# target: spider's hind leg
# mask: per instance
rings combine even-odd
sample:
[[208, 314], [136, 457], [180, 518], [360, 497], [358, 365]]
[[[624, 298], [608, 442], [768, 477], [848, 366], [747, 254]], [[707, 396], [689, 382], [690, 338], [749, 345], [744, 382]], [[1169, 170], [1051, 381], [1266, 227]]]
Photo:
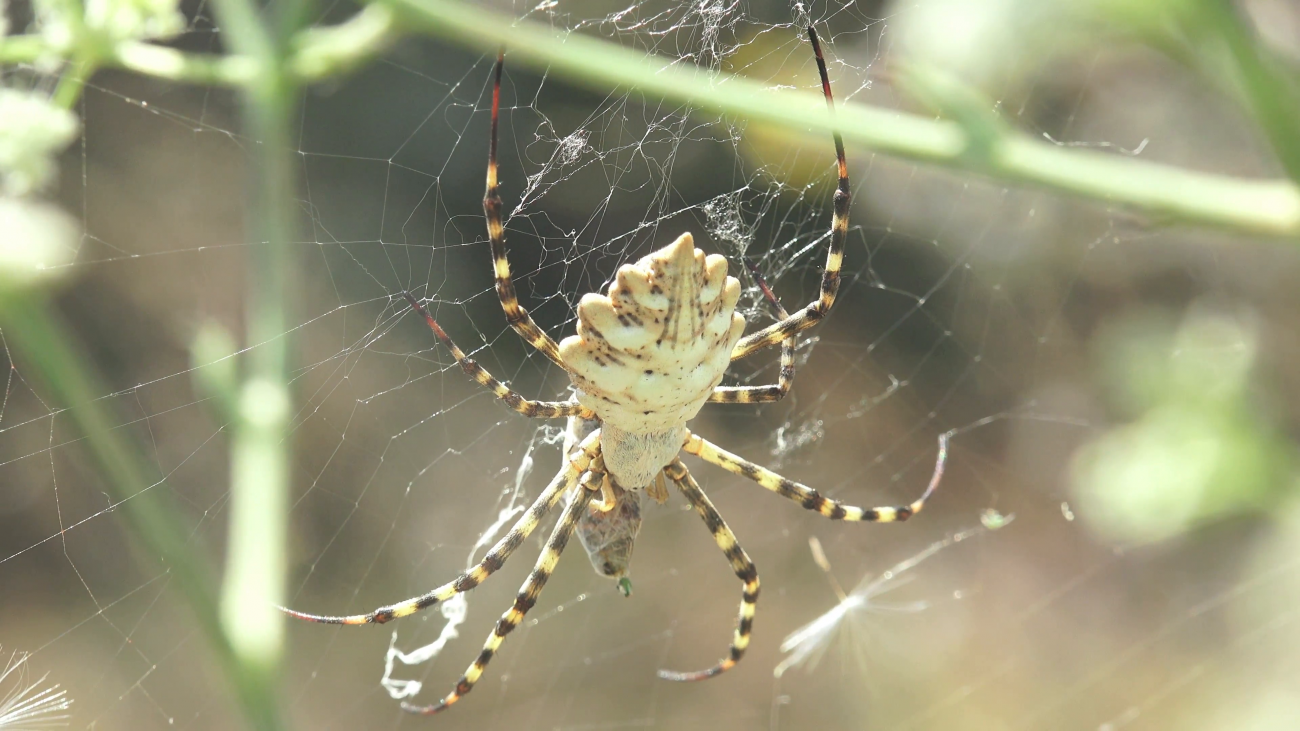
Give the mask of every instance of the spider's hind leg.
[[[580, 495], [569, 502], [561, 516], [533, 570], [521, 587], [511, 608], [502, 615], [479, 655], [466, 671], [451, 693], [436, 704], [425, 706], [418, 706], [403, 702], [402, 709], [408, 712], [424, 715], [430, 715], [442, 711], [470, 692], [505, 639], [523, 620], [526, 614], [534, 605], [538, 597], [557, 565], [560, 557], [582, 513], [588, 509], [589, 500]], [[586, 486], [589, 481], [583, 480], [583, 486], [572, 488], [590, 493]]]
[[852, 522], [902, 522], [921, 511], [942, 480], [947, 458], [948, 439], [954, 432], [947, 432], [939, 437], [939, 448], [934, 470], [926, 490], [920, 497], [907, 505], [864, 508], [853, 506], [825, 497], [812, 488], [789, 479], [729, 452], [693, 433], [688, 434], [683, 450], [725, 470], [751, 479], [763, 487], [830, 519]]
[[737, 624], [728, 656], [710, 668], [701, 671], [687, 672], [659, 670], [659, 677], [675, 681], [695, 681], [710, 678], [734, 667], [744, 654], [749, 643], [760, 585], [757, 569], [737, 541], [735, 536], [680, 459], [676, 459], [662, 471], [675, 483], [712, 533], [715, 541], [726, 557], [744, 586]]
[[591, 433], [570, 453], [565, 465], [508, 533], [493, 546], [479, 563], [455, 579], [420, 596], [379, 608], [367, 614], [335, 616], [310, 614], [280, 607], [281, 611], [294, 618], [317, 623], [349, 625], [380, 624], [410, 615], [448, 600], [479, 585], [503, 565], [536, 528], [549, 511], [559, 503], [563, 496], [576, 487], [593, 460], [599, 455], [600, 446], [599, 433]]

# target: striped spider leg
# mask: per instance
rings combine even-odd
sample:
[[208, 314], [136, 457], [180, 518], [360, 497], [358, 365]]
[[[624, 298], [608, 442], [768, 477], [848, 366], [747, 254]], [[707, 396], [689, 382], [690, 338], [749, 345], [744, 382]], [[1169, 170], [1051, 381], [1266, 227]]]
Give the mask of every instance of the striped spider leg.
[[[598, 488], [602, 476], [588, 470], [577, 490], [589, 499], [572, 499], [564, 509], [543, 551], [530, 574], [521, 587], [511, 608], [504, 613], [489, 636], [479, 655], [467, 669], [452, 691], [435, 705], [419, 706], [403, 702], [402, 710], [422, 715], [431, 715], [446, 709], [472, 690], [507, 635], [519, 625], [533, 606], [556, 566], [581, 515], [589, 509], [590, 497]], [[593, 435], [590, 439], [598, 439], [598, 435]]]
[[658, 674], [663, 679], [677, 681], [697, 681], [715, 676], [735, 666], [747, 649], [756, 609], [760, 586], [757, 569], [744, 550], [740, 546], [735, 536], [680, 459], [675, 459], [663, 472], [681, 491], [711, 532], [717, 545], [725, 555], [743, 586], [742, 600], [737, 624], [728, 656], [710, 668], [701, 671], [685, 672], [660, 670]]
[[[941, 481], [946, 463], [948, 432], [940, 437], [938, 458], [927, 489], [918, 499], [905, 506], [862, 508], [824, 497], [814, 489], [789, 479], [729, 452], [688, 431], [683, 450], [725, 470], [751, 479], [763, 487], [827, 518], [852, 522], [904, 522], [920, 511]], [[756, 569], [728, 527], [679, 460], [675, 461], [663, 470], [681, 490], [711, 531], [717, 544], [727, 557], [744, 586], [738, 622], [728, 656], [710, 668], [694, 672], [659, 671], [660, 678], [676, 681], [698, 681], [718, 675], [734, 666], [747, 649], [758, 597], [759, 583]]]
[[[534, 604], [575, 530], [598, 573], [617, 579], [624, 594], [631, 593], [626, 574], [640, 523], [640, 491], [662, 504], [671, 480], [703, 519], [743, 585], [743, 599], [729, 655], [710, 668], [695, 672], [660, 671], [664, 679], [688, 681], [713, 677], [735, 666], [748, 646], [760, 585], [755, 567], [678, 456], [685, 451], [830, 518], [850, 521], [899, 522], [919, 512], [938, 484], [946, 457], [946, 434], [930, 485], [920, 498], [906, 506], [863, 509], [841, 503], [724, 450], [694, 434], [686, 427], [706, 402], [752, 403], [778, 401], [792, 388], [797, 333], [817, 323], [830, 309], [836, 295], [848, 223], [849, 187], [842, 139], [834, 134], [839, 174], [827, 259], [819, 298], [790, 316], [757, 272], [755, 278], [780, 320], [744, 338], [745, 318], [734, 310], [740, 294], [739, 280], [728, 275], [726, 258], [697, 249], [689, 233], [633, 263], [622, 265], [605, 293], [586, 293], [577, 306], [577, 333], [557, 343], [541, 330], [518, 302], [507, 258], [498, 182], [497, 141], [503, 56], [499, 53], [494, 71], [491, 134], [484, 206], [498, 298], [513, 330], [563, 368], [575, 389], [569, 401], [536, 401], [523, 398], [462, 352], [421, 303], [409, 294], [403, 295], [467, 375], [519, 414], [539, 418], [568, 418], [564, 466], [527, 511], [481, 561], [453, 581], [422, 595], [360, 615], [327, 616], [284, 610], [293, 617], [315, 622], [353, 625], [382, 623], [418, 612], [478, 586], [503, 565], [550, 511], [563, 504], [557, 524], [527, 581], [453, 691], [431, 706], [402, 705], [408, 711], [429, 715], [447, 708], [471, 690], [504, 640]], [[729, 363], [767, 346], [782, 345], [779, 383], [765, 386], [719, 387]], [[834, 112], [829, 80], [816, 32], [808, 28], [827, 105]]]
[[472, 379], [492, 392], [511, 409], [531, 418], [548, 418], [577, 417], [590, 419], [594, 417], [593, 411], [574, 402], [561, 402], [535, 401], [526, 399], [506, 386], [470, 357], [466, 356], [441, 327], [427, 310], [410, 293], [403, 293], [404, 298], [417, 313], [422, 316], [435, 335], [451, 352], [463, 371]]
[[689, 432], [683, 450], [725, 470], [752, 480], [763, 487], [827, 518], [852, 522], [874, 522], [885, 523], [905, 521], [922, 510], [926, 502], [941, 482], [947, 459], [948, 432], [941, 436], [935, 468], [927, 488], [919, 498], [906, 506], [877, 507], [866, 509], [845, 504], [822, 495], [812, 488], [789, 479], [729, 452], [695, 434]]
[[[815, 325], [828, 313], [835, 300], [840, 281], [840, 272], [847, 235], [851, 195], [843, 142], [837, 130], [833, 135], [837, 158], [838, 182], [833, 198], [834, 207], [829, 248], [818, 298], [794, 314], [742, 338], [731, 351], [732, 361], [746, 357], [763, 348], [782, 343], [799, 332]], [[808, 34], [815, 53], [823, 90], [829, 112], [834, 115], [834, 104], [828, 74], [818, 37], [813, 27], [809, 25]], [[740, 398], [718, 399], [743, 403], [758, 400], [777, 400], [769, 396], [762, 398]], [[762, 393], [762, 387], [758, 387], [754, 394]]]
[[547, 487], [505, 536], [494, 545], [479, 563], [452, 581], [421, 595], [391, 605], [380, 607], [366, 614], [341, 616], [315, 615], [281, 607], [282, 611], [295, 618], [317, 623], [349, 625], [382, 624], [395, 619], [408, 616], [446, 601], [458, 594], [475, 588], [501, 567], [514, 552], [533, 532], [545, 516], [571, 491], [577, 488], [584, 475], [590, 474], [589, 468], [599, 453], [599, 432], [593, 432], [569, 456], [564, 466]]
[[[795, 335], [791, 334], [782, 344], [778, 381], [777, 385], [732, 387], [720, 386], [714, 389], [708, 402], [723, 403], [759, 403], [779, 401], [788, 393], [793, 384], [795, 373], [795, 351], [797, 343]], [[779, 320], [784, 320], [789, 317], [787, 312], [755, 265], [747, 262], [755, 282], [773, 307]]]
[[[344, 625], [381, 624], [419, 612], [478, 586], [497, 570], [532, 533], [544, 517], [567, 495], [569, 499], [549, 541], [528, 579], [521, 588], [511, 609], [501, 618], [479, 656], [469, 668], [451, 693], [435, 705], [419, 706], [403, 703], [403, 710], [427, 716], [445, 709], [471, 690], [504, 639], [522, 620], [535, 601], [555, 567], [579, 518], [586, 513], [594, 495], [610, 483], [604, 477], [598, 428], [583, 433], [581, 441], [566, 451], [566, 463], [550, 484], [504, 537], [493, 546], [479, 563], [452, 581], [421, 595], [359, 615], [334, 616], [310, 614], [280, 607], [289, 616], [311, 622]], [[405, 298], [454, 356], [467, 375], [492, 392], [515, 411], [530, 417], [547, 418], [567, 417], [586, 423], [595, 423], [590, 410], [572, 402], [529, 401], [507, 387], [462, 352], [422, 305], [407, 293]]]
[[[530, 418], [555, 418], [568, 417], [572, 420], [576, 419], [585, 424], [599, 424], [592, 410], [575, 402], [569, 401], [564, 402], [536, 401], [526, 399], [503, 384], [475, 361], [464, 354], [423, 306], [410, 293], [403, 293], [405, 298], [414, 310], [424, 318], [429, 327], [451, 352], [464, 372], [472, 379], [492, 392], [510, 408]], [[616, 489], [608, 479], [600, 485], [601, 495], [598, 509], [603, 512], [610, 512], [616, 504]]]
[[513, 329], [527, 342], [563, 368], [565, 365], [559, 354], [558, 344], [534, 322], [528, 312], [519, 304], [513, 283], [505, 246], [505, 234], [502, 213], [502, 201], [500, 197], [497, 153], [501, 79], [504, 59], [504, 49], [498, 51], [494, 72], [494, 77], [488, 164], [486, 178], [486, 190], [483, 205], [493, 261], [496, 290], [507, 320]]

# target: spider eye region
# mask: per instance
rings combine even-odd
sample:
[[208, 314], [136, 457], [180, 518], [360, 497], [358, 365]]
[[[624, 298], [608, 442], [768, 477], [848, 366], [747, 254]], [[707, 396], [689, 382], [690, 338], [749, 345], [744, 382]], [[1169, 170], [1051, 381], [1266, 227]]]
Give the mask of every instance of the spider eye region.
[[[687, 232], [672, 243], [632, 264], [621, 267], [607, 294], [586, 294], [579, 303], [577, 334], [564, 339], [558, 349], [578, 392], [578, 401], [597, 413], [604, 425], [641, 433], [664, 431], [680, 427], [693, 418], [722, 379], [733, 348], [743, 332], [746, 320], [734, 310], [740, 294], [739, 281], [727, 274], [727, 259], [695, 249], [692, 236]], [[620, 482], [640, 488], [644, 482]]]

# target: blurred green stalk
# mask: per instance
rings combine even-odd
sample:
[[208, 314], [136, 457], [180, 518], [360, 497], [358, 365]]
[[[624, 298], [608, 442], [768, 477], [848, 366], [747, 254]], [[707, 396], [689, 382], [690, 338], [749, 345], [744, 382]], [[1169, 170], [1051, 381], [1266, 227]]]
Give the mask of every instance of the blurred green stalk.
[[[1300, 108], [1300, 95], [1293, 70], [1287, 68], [1286, 62], [1263, 45], [1241, 9], [1228, 0], [1203, 0], [1192, 7], [1193, 32], [1203, 56], [1211, 56], [1204, 50], [1211, 40], [1217, 40], [1222, 43], [1230, 64], [1226, 64], [1229, 84], [1238, 87], [1243, 102], [1269, 140], [1283, 169], [1293, 181], [1300, 182]], [[1207, 58], [1208, 72], [1214, 74], [1213, 58]]]
[[1007, 128], [990, 140], [953, 122], [928, 119], [896, 110], [853, 103], [838, 105], [834, 120], [826, 111], [820, 94], [775, 90], [746, 77], [709, 73], [694, 67], [578, 33], [558, 34], [552, 28], [454, 0], [374, 0], [394, 7], [410, 26], [450, 42], [492, 52], [504, 44], [511, 61], [603, 93], [614, 87], [630, 88], [653, 98], [671, 100], [756, 122], [827, 133], [838, 127], [844, 138], [880, 152], [972, 170], [1003, 181], [1040, 186], [1189, 223], [1205, 224], [1259, 234], [1292, 238], [1300, 235], [1300, 190], [1289, 181], [1253, 180], [1210, 174], [1085, 149], [1060, 147]]
[[7, 294], [0, 302], [0, 323], [9, 344], [59, 404], [65, 407], [85, 440], [85, 444], [103, 472], [104, 481], [118, 503], [114, 511], [125, 518], [136, 540], [151, 562], [160, 558], [197, 617], [200, 629], [208, 639], [233, 686], [252, 727], [269, 730], [281, 728], [274, 685], [263, 685], [259, 674], [236, 649], [223, 630], [218, 614], [211, 569], [187, 542], [185, 526], [164, 501], [165, 492], [151, 489], [158, 481], [151, 476], [154, 472], [129, 438], [126, 430], [113, 426], [124, 422], [111, 416], [102, 395], [112, 393], [87, 365], [93, 361], [76, 348], [65, 324], [53, 312], [53, 307], [45, 296], [31, 291]]
[[284, 617], [275, 607], [283, 603], [287, 555], [288, 490], [290, 454], [288, 427], [292, 410], [288, 382], [289, 343], [286, 311], [295, 271], [289, 247], [297, 202], [288, 139], [288, 115], [297, 91], [265, 87], [249, 93], [245, 110], [250, 133], [257, 141], [254, 184], [252, 190], [250, 231], [259, 245], [251, 247], [248, 265], [247, 336], [250, 347], [243, 381], [230, 399], [235, 408], [231, 452], [231, 492], [228, 552], [221, 599], [221, 620], [227, 636], [249, 672], [267, 689], [279, 688]]
[[[248, 88], [263, 85], [267, 59], [274, 58], [281, 78], [300, 84], [336, 76], [373, 58], [404, 32], [417, 30], [491, 53], [503, 44], [518, 63], [604, 93], [615, 87], [635, 89], [649, 96], [791, 129], [827, 132], [835, 125], [847, 139], [881, 153], [968, 170], [1010, 183], [1033, 185], [1151, 214], [1161, 221], [1203, 225], [1294, 240], [1300, 236], [1300, 189], [1293, 181], [1249, 179], [1201, 172], [1082, 148], [1064, 148], [1007, 128], [990, 140], [958, 123], [855, 103], [839, 104], [835, 122], [826, 112], [819, 94], [770, 88], [741, 76], [715, 74], [579, 33], [558, 34], [553, 28], [454, 0], [375, 0], [343, 24], [302, 30], [304, 0], [283, 0], [270, 8], [276, 32], [251, 43], [234, 27], [261, 27], [255, 10], [232, 11], [243, 0], [227, 0], [216, 5], [234, 52], [228, 55], [192, 53], [148, 43], [125, 41], [103, 52], [97, 61], [163, 79]], [[1290, 175], [1300, 177], [1300, 147], [1292, 141], [1290, 115], [1300, 103], [1275, 94], [1287, 75], [1239, 25], [1219, 24], [1237, 69], [1243, 99], [1252, 108]], [[0, 63], [33, 63], [61, 52], [36, 34], [0, 38]], [[242, 14], [247, 23], [229, 21]], [[1202, 0], [1211, 6], [1226, 0]]]
[[221, 623], [245, 671], [270, 693], [278, 696], [285, 618], [275, 607], [283, 603], [287, 556], [288, 493], [290, 456], [289, 427], [292, 399], [288, 388], [290, 348], [288, 309], [296, 299], [296, 269], [292, 249], [298, 204], [290, 123], [301, 90], [287, 69], [292, 37], [305, 20], [304, 0], [281, 0], [261, 9], [248, 0], [215, 0], [213, 7], [231, 49], [254, 61], [256, 71], [243, 87], [245, 125], [256, 144], [249, 202], [249, 231], [255, 241], [248, 263], [247, 340], [250, 347], [243, 381], [233, 396], [221, 400], [235, 405], [231, 459], [231, 501], [227, 563], [221, 598]]

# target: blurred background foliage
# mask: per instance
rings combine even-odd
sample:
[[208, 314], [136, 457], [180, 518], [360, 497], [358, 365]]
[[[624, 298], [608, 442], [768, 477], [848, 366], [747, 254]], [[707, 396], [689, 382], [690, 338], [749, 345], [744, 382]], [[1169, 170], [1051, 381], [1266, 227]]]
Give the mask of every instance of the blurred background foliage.
[[[75, 728], [619, 727], [1294, 729], [1300, 725], [1298, 627], [1300, 524], [1295, 447], [1300, 405], [1300, 268], [1299, 9], [1284, 0], [1013, 0], [827, 4], [638, 2], [621, 14], [594, 2], [464, 5], [408, 0], [344, 5], [42, 0], [0, 6], [0, 319], [10, 374], [0, 417], [0, 641], [69, 689]], [[439, 301], [449, 329], [519, 390], [559, 397], [565, 380], [508, 333], [491, 292], [479, 208], [486, 143], [483, 87], [493, 47], [507, 34], [566, 29], [687, 68], [722, 69], [777, 91], [814, 88], [803, 26], [821, 29], [840, 105], [888, 110], [903, 121], [873, 150], [848, 135], [855, 199], [845, 290], [834, 315], [803, 348], [794, 396], [778, 407], [702, 414], [699, 427], [725, 446], [856, 504], [909, 500], [928, 475], [937, 433], [1008, 414], [955, 440], [947, 480], [928, 511], [906, 526], [863, 531], [825, 523], [711, 472], [703, 482], [765, 574], [755, 647], [737, 670], [705, 685], [655, 687], [654, 669], [705, 663], [721, 650], [734, 611], [735, 583], [692, 515], [666, 511], [649, 518], [637, 550], [637, 595], [626, 603], [571, 554], [536, 611], [474, 694], [435, 720], [403, 718], [377, 684], [388, 633], [292, 626], [283, 659], [278, 618], [265, 610], [285, 592], [296, 607], [361, 612], [450, 579], [513, 485], [547, 478], [555, 441], [481, 397], [390, 298], [407, 287]], [[508, 68], [502, 165], [520, 290], [549, 333], [568, 334], [572, 304], [621, 264], [691, 227], [706, 249], [755, 260], [790, 308], [815, 292], [832, 180], [827, 137], [730, 108], [725, 83], [694, 117], [653, 86], [609, 94], [619, 57], [588, 56], [586, 76], [545, 60], [552, 46], [516, 47]], [[871, 613], [812, 671], [771, 678], [782, 635], [837, 605], [805, 540], [819, 535], [845, 586], [870, 578], [971, 525], [986, 508], [1017, 515], [1013, 524], [930, 558], [896, 601], [925, 611]], [[429, 676], [425, 696], [450, 688], [526, 570], [521, 564], [474, 593], [472, 620]], [[289, 461], [283, 480], [256, 469], [240, 524], [239, 440], [260, 459]], [[499, 12], [476, 36], [431, 24], [431, 16]], [[399, 630], [404, 648], [437, 637], [438, 617]], [[289, 184], [267, 186], [267, 168], [291, 162]], [[771, 377], [771, 363], [738, 366], [739, 378]], [[1059, 156], [1059, 169], [1024, 164], [1032, 152]], [[266, 279], [285, 282], [285, 292], [258, 304]], [[1167, 166], [1147, 199], [1150, 162]]]
[[1106, 538], [1125, 541], [1165, 540], [1205, 521], [1244, 512], [1268, 511], [1294, 492], [1293, 444], [1272, 423], [1276, 415], [1261, 402], [1255, 365], [1258, 345], [1251, 314], [1215, 312], [1207, 303], [1192, 303], [1181, 322], [1171, 322], [1168, 313], [1135, 312], [1105, 326], [1094, 341], [1103, 392], [1125, 424], [1111, 428], [1079, 451], [1073, 465], [1074, 488], [1085, 516]]

